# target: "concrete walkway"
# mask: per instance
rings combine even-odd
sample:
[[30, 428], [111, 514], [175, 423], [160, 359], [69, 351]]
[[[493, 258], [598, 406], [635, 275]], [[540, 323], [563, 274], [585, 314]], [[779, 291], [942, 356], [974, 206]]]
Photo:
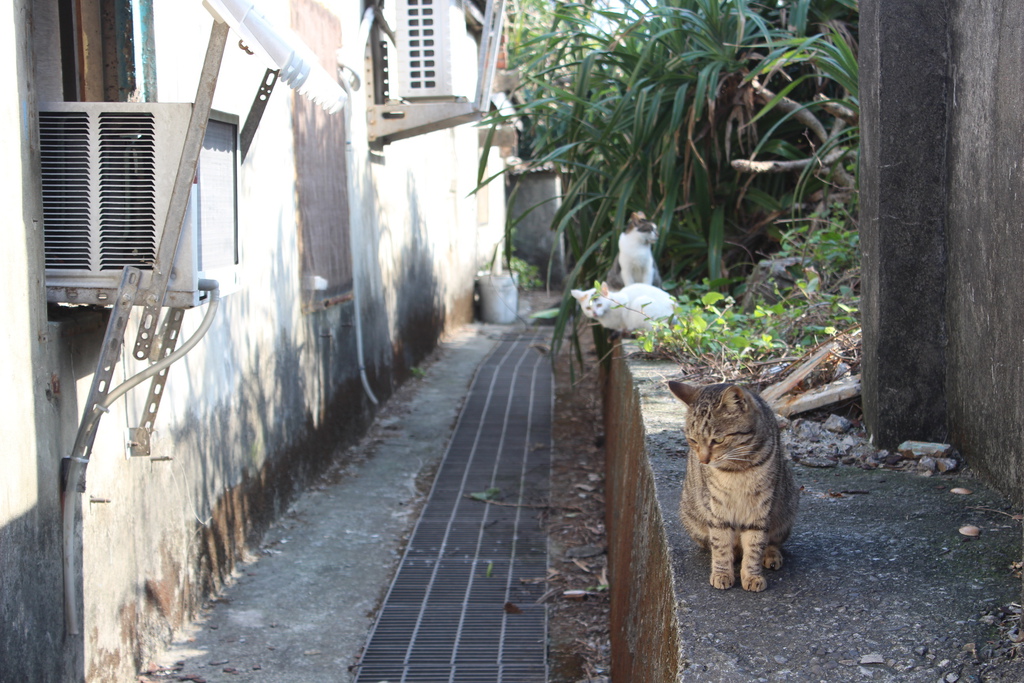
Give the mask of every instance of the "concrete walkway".
[[451, 434], [474, 373], [504, 333], [524, 326], [467, 326], [443, 343], [422, 377], [407, 384], [384, 406], [368, 436], [341, 459], [345, 465], [305, 493], [267, 533], [259, 556], [239, 567], [234, 581], [190, 633], [157, 661], [164, 667], [184, 663], [171, 679], [216, 682], [253, 680], [280, 683], [349, 683], [356, 678], [353, 669], [399, 562], [402, 540], [410, 534]]
[[[967, 471], [927, 477], [912, 472], [820, 463], [826, 458], [803, 458], [793, 468], [801, 493], [800, 509], [792, 535], [783, 549], [785, 563], [781, 570], [767, 573], [768, 589], [762, 593], [714, 589], [709, 585], [710, 555], [697, 547], [679, 523], [678, 504], [687, 466], [685, 441], [681, 435], [684, 407], [667, 389], [666, 380], [677, 378], [673, 363], [627, 360], [629, 373], [610, 390], [610, 406], [639, 405], [639, 415], [622, 418], [642, 423], [653, 490], [636, 487], [635, 501], [656, 498], [663, 523], [653, 533], [664, 534], [673, 585], [662, 593], [672, 595], [679, 640], [666, 646], [677, 649], [680, 681], [713, 683], [792, 682], [850, 683], [864, 681], [895, 683], [1019, 683], [1024, 681], [1024, 660], [1011, 657], [1020, 607], [1021, 522], [1013, 517], [1020, 510]], [[804, 442], [803, 430], [788, 429], [782, 433], [791, 453], [823, 455], [838, 452], [840, 440]], [[641, 598], [654, 591], [649, 582], [632, 583], [613, 568], [613, 598], [630, 589]], [[618, 511], [631, 505], [626, 494], [609, 501]], [[627, 532], [641, 538], [640, 523], [630, 516]], [[665, 631], [640, 625], [638, 639]], [[958, 530], [969, 525], [979, 528], [979, 536], [968, 536]], [[634, 540], [634, 557], [650, 539]], [[611, 436], [610, 457], [618, 457]], [[634, 405], [621, 397], [640, 396]]]

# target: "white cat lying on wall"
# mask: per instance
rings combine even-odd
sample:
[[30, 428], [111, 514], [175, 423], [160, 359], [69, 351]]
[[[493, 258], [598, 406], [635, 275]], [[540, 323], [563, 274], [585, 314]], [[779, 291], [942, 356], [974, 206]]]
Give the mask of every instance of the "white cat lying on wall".
[[641, 283], [629, 285], [616, 292], [610, 292], [607, 283], [602, 283], [600, 294], [593, 288], [586, 290], [571, 289], [571, 294], [578, 301], [585, 316], [595, 319], [604, 327], [626, 333], [638, 330], [652, 330], [652, 321], [669, 318], [674, 314], [675, 304], [673, 297], [660, 288]]

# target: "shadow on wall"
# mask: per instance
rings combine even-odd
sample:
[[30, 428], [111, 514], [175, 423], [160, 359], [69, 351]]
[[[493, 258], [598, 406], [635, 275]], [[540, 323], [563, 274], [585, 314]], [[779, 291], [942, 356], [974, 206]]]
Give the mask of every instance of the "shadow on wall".
[[[203, 526], [197, 519], [198, 547], [194, 549], [198, 574], [185, 592], [194, 605], [221, 588], [248, 546], [255, 543], [298, 494], [331, 464], [339, 452], [356, 441], [372, 422], [373, 408], [361, 385], [354, 335], [354, 301], [307, 314], [298, 314], [302, 294], [296, 273], [285, 262], [283, 221], [279, 221], [277, 258], [272, 261], [269, 278], [276, 294], [268, 304], [278, 326], [268, 357], [268, 346], [258, 344], [258, 328], [226, 339], [228, 357], [244, 362], [248, 370], [241, 378], [230, 378], [231, 391], [207, 412], [180, 420], [172, 439], [185, 452], [198, 454], [189, 476], [199, 490], [195, 497], [198, 510], [211, 510], [209, 521]], [[240, 296], [226, 313], [241, 320], [259, 322], [267, 317], [251, 296]], [[197, 387], [189, 386], [189, 405], [202, 405]], [[373, 383], [374, 368], [367, 368]]]
[[393, 351], [392, 374], [399, 383], [411, 376], [411, 368], [432, 351], [444, 328], [447, 312], [437, 271], [440, 265], [427, 234], [426, 222], [430, 213], [423, 207], [411, 173], [408, 174], [407, 181], [411, 235], [409, 240], [402, 245], [396, 258], [395, 282], [391, 284], [396, 294], [396, 333], [391, 342]]
[[[395, 252], [394, 282], [383, 283], [378, 240], [363, 240], [364, 257], [373, 266], [360, 289], [361, 300], [304, 315], [301, 335], [282, 326], [275, 336], [272, 359], [249, 337], [243, 337], [242, 348], [227, 351], [235, 358], [244, 358], [253, 371], [235, 384], [238, 390], [207, 413], [182, 420], [172, 436], [183, 452], [198, 454], [189, 477], [199, 491], [193, 496], [199, 509], [213, 510], [206, 524], [195, 521], [194, 547], [189, 553], [198, 565], [185, 570], [198, 573], [182, 592], [188, 612], [221, 588], [248, 546], [254, 545], [292, 500], [368, 429], [374, 411], [360, 380], [354, 329], [355, 305], [361, 305], [366, 372], [377, 399], [385, 399], [437, 345], [448, 313], [422, 208], [409, 177], [410, 236]], [[270, 281], [289, 288], [274, 299], [279, 320], [288, 320], [295, 314], [288, 302], [298, 302], [301, 293], [283, 260], [275, 259]], [[229, 313], [250, 321], [255, 314], [251, 298], [241, 298]], [[394, 337], [390, 339], [384, 294], [385, 288], [394, 293]], [[197, 387], [188, 388], [198, 405]], [[320, 400], [311, 405], [308, 399], [314, 392]], [[317, 392], [310, 391], [312, 382], [321, 384]]]
[[[3, 680], [64, 681], [84, 679], [84, 635], [66, 636], [63, 599], [63, 546], [60, 468], [61, 458], [70, 452], [80, 414], [76, 388], [79, 379], [90, 376], [98, 360], [109, 311], [86, 308], [71, 309], [52, 307], [52, 319], [40, 321], [47, 333], [31, 346], [33, 372], [37, 382], [45, 378], [46, 403], [35, 408], [35, 424], [25, 432], [35, 434], [35, 449], [7, 454], [26, 469], [6, 472], [4, 476], [24, 489], [14, 500], [5, 501], [7, 511], [13, 512], [21, 501], [33, 501], [15, 517], [5, 518], [0, 530], [0, 626], [0, 676]], [[31, 406], [36, 392], [23, 399]]]

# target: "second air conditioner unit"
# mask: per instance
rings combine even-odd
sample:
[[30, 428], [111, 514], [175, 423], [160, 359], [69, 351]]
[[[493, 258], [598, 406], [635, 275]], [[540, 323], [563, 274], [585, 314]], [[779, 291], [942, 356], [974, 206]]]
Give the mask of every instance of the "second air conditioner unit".
[[[168, 209], [170, 196], [192, 110], [190, 103], [67, 103], [44, 104], [39, 115], [47, 298], [49, 302], [108, 305], [113, 303], [125, 265], [143, 269], [142, 289], [148, 287]], [[237, 117], [219, 116], [210, 119], [164, 306], [187, 307], [199, 305], [207, 295], [199, 289], [199, 279], [216, 279], [224, 292], [238, 286], [236, 181], [238, 164]]]
[[465, 40], [466, 29], [465, 10], [462, 0], [398, 0], [395, 7], [397, 18], [396, 36], [398, 51], [398, 96], [409, 100], [465, 97], [471, 95], [475, 85], [472, 80], [475, 71], [476, 54], [468, 54], [459, 59], [458, 48]]

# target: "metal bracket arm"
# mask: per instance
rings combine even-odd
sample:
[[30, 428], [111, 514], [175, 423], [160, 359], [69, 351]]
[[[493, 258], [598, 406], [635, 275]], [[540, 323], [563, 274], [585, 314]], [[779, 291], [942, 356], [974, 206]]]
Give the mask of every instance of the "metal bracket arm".
[[478, 120], [483, 116], [473, 102], [463, 101], [448, 102], [421, 102], [406, 104], [368, 105], [367, 117], [369, 137], [371, 141], [383, 139], [386, 143]]
[[[140, 418], [141, 426], [130, 430], [129, 452], [133, 457], [149, 456], [151, 452], [151, 436], [157, 412], [163, 395], [169, 369], [168, 366], [153, 376], [144, 408], [144, 415]], [[157, 362], [170, 355], [174, 350], [180, 336], [180, 331], [185, 309], [181, 308], [170, 308], [165, 315], [159, 344], [152, 348], [151, 361]]]
[[149, 357], [160, 310], [163, 306], [176, 257], [184, 220], [212, 106], [212, 101], [227, 40], [229, 26], [225, 23], [214, 21], [201, 75], [169, 203], [168, 211], [153, 270], [151, 283], [143, 298], [145, 307], [133, 353], [134, 359], [143, 360]]
[[85, 470], [91, 451], [100, 417], [102, 400], [109, 392], [114, 369], [118, 362], [130, 312], [137, 298], [142, 274], [140, 269], [133, 267], [125, 267], [117, 296], [112, 307], [95, 372], [70, 458], [71, 462], [77, 462], [80, 467], [69, 467], [63, 472], [66, 478], [73, 472], [81, 472], [78, 481], [63, 481], [64, 492], [72, 488], [80, 492], [85, 492]]
[[244, 160], [257, 130], [267, 103], [280, 74], [280, 70], [267, 69], [246, 119], [240, 134], [241, 159]]

